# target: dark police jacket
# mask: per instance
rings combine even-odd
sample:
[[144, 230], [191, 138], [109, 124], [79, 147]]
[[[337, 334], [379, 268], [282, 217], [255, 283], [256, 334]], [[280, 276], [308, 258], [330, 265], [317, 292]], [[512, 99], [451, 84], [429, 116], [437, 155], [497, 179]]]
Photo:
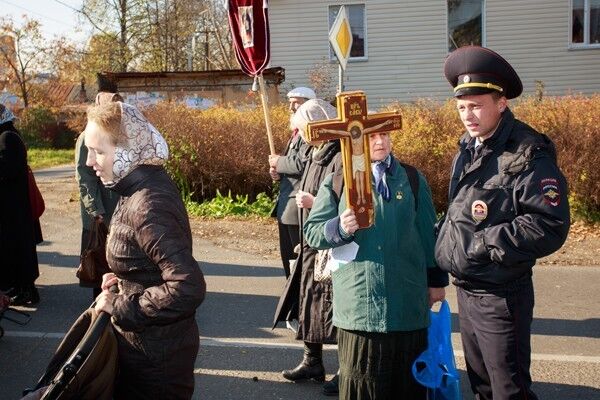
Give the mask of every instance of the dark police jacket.
[[473, 147], [475, 140], [465, 134], [459, 143], [460, 149], [454, 160], [449, 191], [449, 206], [445, 216], [438, 224], [438, 236], [435, 251], [436, 261], [442, 269], [453, 274], [455, 285], [470, 289], [498, 289], [514, 283], [530, 279], [532, 268], [538, 258], [548, 255], [560, 248], [566, 239], [570, 224], [566, 181], [556, 163], [556, 150], [551, 140], [515, 118], [507, 108], [494, 136], [483, 143], [478, 155]]

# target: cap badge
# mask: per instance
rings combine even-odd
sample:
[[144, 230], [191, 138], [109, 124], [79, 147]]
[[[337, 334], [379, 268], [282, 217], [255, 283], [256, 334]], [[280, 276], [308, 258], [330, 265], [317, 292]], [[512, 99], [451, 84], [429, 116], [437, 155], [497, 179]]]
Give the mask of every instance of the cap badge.
[[487, 218], [488, 212], [488, 207], [486, 203], [480, 200], [477, 200], [472, 203], [471, 212], [472, 213], [472, 217], [476, 222], [480, 222]]
[[463, 78], [463, 83], [468, 83], [472, 80], [471, 79], [469, 75], [465, 75]]

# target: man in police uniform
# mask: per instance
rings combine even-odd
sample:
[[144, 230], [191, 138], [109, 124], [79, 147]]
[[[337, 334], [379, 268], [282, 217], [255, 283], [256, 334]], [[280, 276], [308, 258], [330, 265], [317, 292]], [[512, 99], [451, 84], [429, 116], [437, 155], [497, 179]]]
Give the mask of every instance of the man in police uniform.
[[530, 361], [531, 356], [530, 333], [534, 303], [532, 268], [538, 258], [548, 255], [560, 248], [566, 239], [570, 224], [566, 180], [557, 166], [555, 148], [550, 139], [514, 117], [506, 100], [518, 97], [523, 92], [520, 78], [508, 62], [491, 50], [476, 46], [467, 46], [456, 50], [448, 56], [444, 68], [445, 76], [454, 89], [459, 115], [467, 131], [460, 140], [458, 153], [454, 159], [449, 191], [449, 205], [445, 216], [440, 222], [435, 252], [438, 265], [453, 275], [458, 299], [461, 335], [471, 387], [477, 399], [537, 399], [531, 390]]
[[[270, 174], [272, 179], [280, 182], [280, 190], [272, 216], [277, 217], [281, 258], [286, 278], [290, 277], [290, 261], [295, 260], [296, 256], [294, 249], [300, 242], [298, 210], [295, 198], [307, 159], [309, 146], [298, 133], [295, 128], [287, 144], [286, 149], [283, 155], [269, 155]], [[297, 87], [289, 92], [287, 96], [289, 103], [289, 110], [292, 116], [300, 106], [309, 99], [316, 99], [316, 94], [312, 89], [304, 87]], [[287, 321], [285, 326], [296, 332], [297, 321]], [[288, 319], [294, 319], [293, 311]]]

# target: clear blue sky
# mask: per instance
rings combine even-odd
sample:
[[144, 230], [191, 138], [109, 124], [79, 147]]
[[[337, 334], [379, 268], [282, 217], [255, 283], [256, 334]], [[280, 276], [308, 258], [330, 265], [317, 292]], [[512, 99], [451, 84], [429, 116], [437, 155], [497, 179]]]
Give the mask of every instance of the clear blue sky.
[[47, 39], [51, 39], [55, 35], [63, 35], [75, 41], [84, 41], [89, 35], [90, 26], [85, 26], [85, 31], [77, 30], [78, 22], [77, 13], [69, 7], [76, 9], [80, 8], [83, 0], [0, 0], [0, 7], [1, 13], [5, 16], [12, 17], [16, 24], [19, 26], [22, 20], [21, 16], [26, 13], [30, 18], [38, 20], [42, 25], [42, 32]]

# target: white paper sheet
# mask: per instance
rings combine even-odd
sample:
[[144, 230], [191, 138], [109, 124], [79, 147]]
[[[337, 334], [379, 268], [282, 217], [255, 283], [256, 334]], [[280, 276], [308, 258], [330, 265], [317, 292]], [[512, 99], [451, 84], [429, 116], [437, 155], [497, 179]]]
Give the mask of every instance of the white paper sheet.
[[327, 268], [333, 272], [340, 268], [343, 265], [354, 260], [356, 256], [359, 249], [359, 244], [352, 242], [345, 245], [333, 248], [331, 253], [331, 257], [327, 264]]

